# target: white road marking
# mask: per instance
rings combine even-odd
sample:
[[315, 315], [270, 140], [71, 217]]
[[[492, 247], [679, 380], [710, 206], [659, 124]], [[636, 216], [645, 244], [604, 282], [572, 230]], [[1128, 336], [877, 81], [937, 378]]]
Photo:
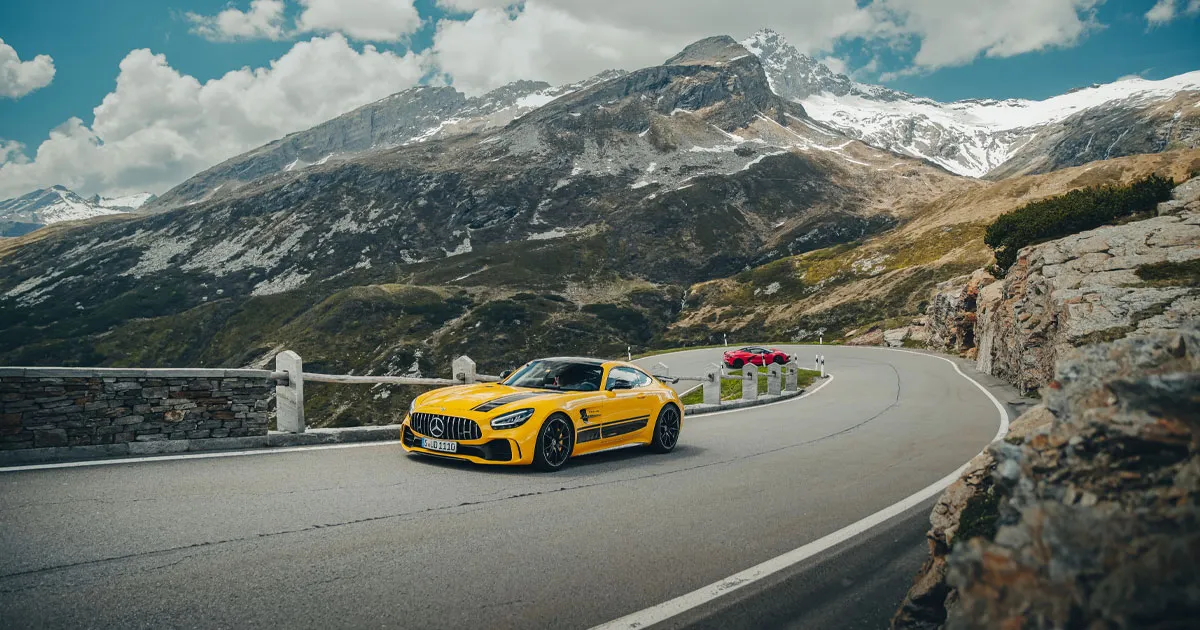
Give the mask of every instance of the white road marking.
[[[960, 477], [967, 467], [969, 461], [933, 484], [898, 502], [817, 540], [711, 584], [662, 603], [594, 627], [593, 630], [642, 629], [681, 614], [799, 563], [871, 529], [917, 506], [938, 494]], [[999, 411], [1000, 425], [994, 441], [1003, 438], [1008, 430], [1010, 419], [1008, 411], [1000, 401], [981, 384], [966, 375], [955, 362], [940, 356], [900, 350], [885, 349], [939, 359], [950, 363], [958, 374], [974, 385], [988, 397]]]
[[87, 467], [151, 462], [263, 455], [270, 455], [297, 452], [378, 446], [399, 446], [399, 440], [391, 441], [357, 442], [356, 443], [273, 448], [269, 447], [258, 448], [253, 450], [208, 452], [113, 459], [26, 465], [0, 468], [0, 473], [65, 468]]

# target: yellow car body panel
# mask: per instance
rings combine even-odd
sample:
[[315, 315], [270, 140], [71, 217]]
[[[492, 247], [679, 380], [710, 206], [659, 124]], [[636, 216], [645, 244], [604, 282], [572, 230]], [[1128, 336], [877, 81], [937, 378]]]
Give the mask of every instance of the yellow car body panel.
[[[631, 369], [642, 375], [649, 376], [645, 370], [633, 364], [619, 361], [603, 361], [603, 387], [597, 391], [566, 391], [511, 386], [499, 383], [485, 383], [447, 387], [427, 392], [417, 397], [401, 428], [402, 446], [408, 452], [444, 457], [491, 465], [527, 465], [533, 463], [539, 433], [546, 418], [561, 413], [570, 419], [575, 432], [572, 456], [641, 443], [649, 444], [653, 438], [656, 418], [665, 406], [675, 405], [682, 429], [683, 407], [675, 391], [655, 378], [649, 377], [649, 383], [632, 389], [608, 390], [613, 369], [622, 368], [625, 375]], [[522, 409], [533, 409], [533, 415], [519, 427], [492, 429], [491, 421], [500, 416]], [[454, 442], [454, 453], [425, 447], [425, 440]]]

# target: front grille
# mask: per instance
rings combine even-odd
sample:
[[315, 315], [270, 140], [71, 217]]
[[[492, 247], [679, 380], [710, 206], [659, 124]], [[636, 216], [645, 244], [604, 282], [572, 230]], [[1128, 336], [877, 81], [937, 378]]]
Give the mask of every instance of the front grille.
[[417, 412], [410, 415], [410, 425], [415, 432], [428, 437], [458, 441], [482, 439], [482, 432], [477, 423], [469, 419], [435, 414]]

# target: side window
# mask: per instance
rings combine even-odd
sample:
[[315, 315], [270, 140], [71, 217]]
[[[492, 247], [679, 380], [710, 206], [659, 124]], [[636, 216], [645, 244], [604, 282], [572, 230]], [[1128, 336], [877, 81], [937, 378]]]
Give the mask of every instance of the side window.
[[618, 367], [610, 370], [605, 388], [610, 391], [625, 389], [633, 389], [649, 386], [652, 382], [651, 377], [635, 369], [623, 367]]

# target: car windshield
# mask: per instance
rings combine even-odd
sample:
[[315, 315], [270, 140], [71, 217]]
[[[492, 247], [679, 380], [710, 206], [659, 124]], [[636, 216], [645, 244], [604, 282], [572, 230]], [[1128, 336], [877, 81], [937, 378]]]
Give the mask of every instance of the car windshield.
[[598, 364], [559, 360], [536, 360], [529, 363], [503, 381], [507, 386], [568, 391], [599, 391], [602, 378], [603, 368]]

